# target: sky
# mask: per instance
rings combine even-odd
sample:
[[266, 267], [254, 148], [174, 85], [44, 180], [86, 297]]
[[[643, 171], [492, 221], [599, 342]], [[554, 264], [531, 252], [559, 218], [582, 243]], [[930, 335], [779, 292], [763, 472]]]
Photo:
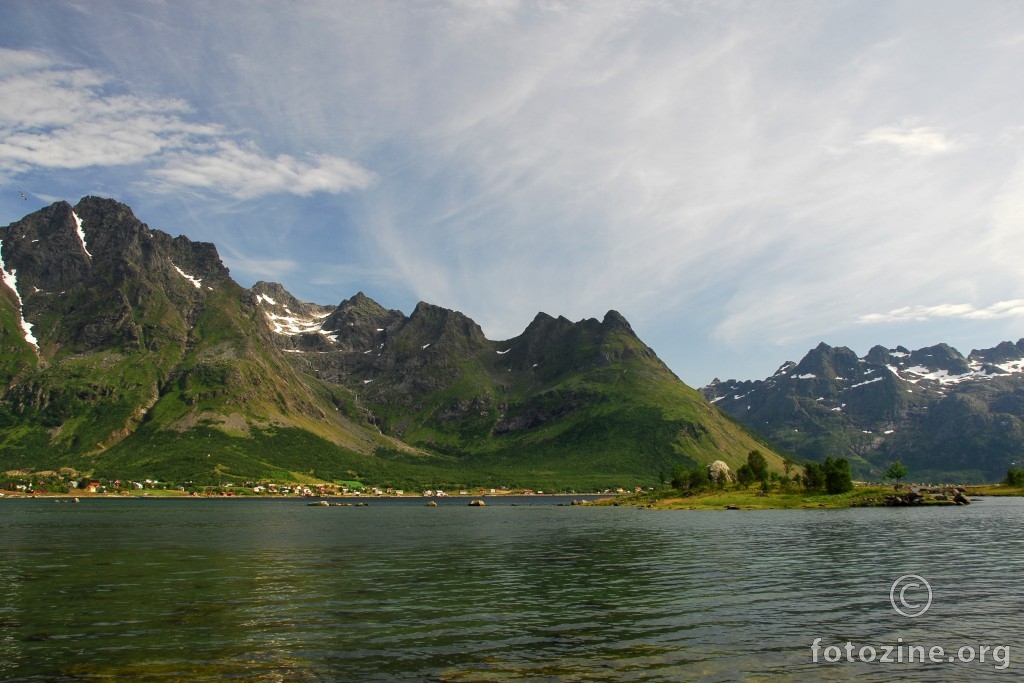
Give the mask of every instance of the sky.
[[617, 310], [682, 380], [698, 388], [714, 378], [760, 379], [822, 342], [864, 354], [874, 345], [915, 348], [946, 342], [966, 353], [1024, 335], [1024, 3], [1008, 1], [880, 0], [609, 0], [217, 0], [4, 0], [0, 25], [0, 226], [53, 202], [97, 195], [121, 200], [154, 229], [214, 243], [235, 280], [247, 287], [260, 280], [277, 281], [301, 300], [334, 305], [360, 292], [409, 315], [419, 300], [464, 312], [494, 341], [518, 336], [539, 311], [580, 321]]

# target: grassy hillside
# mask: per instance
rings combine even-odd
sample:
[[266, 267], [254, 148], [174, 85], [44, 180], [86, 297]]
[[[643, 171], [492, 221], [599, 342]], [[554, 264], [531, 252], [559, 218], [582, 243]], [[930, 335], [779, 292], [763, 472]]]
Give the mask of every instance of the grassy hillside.
[[421, 304], [406, 324], [388, 328], [387, 341], [370, 362], [361, 348], [316, 356], [326, 375], [351, 378], [348, 385], [381, 426], [382, 430], [424, 450], [448, 456], [468, 477], [515, 486], [647, 486], [657, 484], [679, 464], [705, 464], [720, 459], [737, 468], [754, 448], [766, 452], [773, 468], [782, 471], [781, 457], [676, 378], [615, 311], [609, 312], [604, 321], [590, 320], [573, 323], [541, 314], [520, 337], [502, 342], [487, 341], [470, 320], [456, 313]]

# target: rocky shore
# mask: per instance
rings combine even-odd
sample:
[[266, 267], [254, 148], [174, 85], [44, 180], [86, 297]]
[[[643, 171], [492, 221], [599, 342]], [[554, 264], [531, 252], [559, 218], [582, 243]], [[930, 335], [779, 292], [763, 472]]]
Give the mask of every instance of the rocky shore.
[[866, 507], [883, 505], [891, 507], [912, 506], [931, 504], [968, 505], [972, 502], [964, 487], [948, 485], [929, 487], [907, 486], [898, 487], [895, 492], [884, 495], [881, 499], [869, 498], [859, 501], [852, 506]]

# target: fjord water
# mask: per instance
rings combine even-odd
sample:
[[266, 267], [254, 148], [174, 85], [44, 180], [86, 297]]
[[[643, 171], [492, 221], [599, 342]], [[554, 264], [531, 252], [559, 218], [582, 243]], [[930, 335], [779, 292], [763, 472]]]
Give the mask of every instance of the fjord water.
[[[0, 500], [0, 680], [137, 680], [380, 681], [510, 681], [877, 680], [1008, 679], [1019, 675], [1024, 652], [1021, 575], [1024, 568], [1024, 500], [986, 499], [966, 508], [742, 511], [658, 511], [621, 507], [557, 506], [562, 499], [494, 500], [477, 509], [455, 498], [428, 509], [422, 500], [372, 501], [368, 507], [309, 507], [299, 500], [84, 500], [78, 505], [46, 500]], [[816, 637], [822, 646], [884, 647], [914, 644], [945, 649], [941, 662], [894, 663], [850, 661], [813, 661], [811, 646]], [[933, 587], [933, 605], [917, 619], [898, 615], [890, 603], [890, 585], [903, 574], [919, 574]], [[964, 646], [990, 648], [985, 662], [945, 661]], [[1002, 667], [990, 654], [995, 646], [1009, 647], [1009, 664]]]

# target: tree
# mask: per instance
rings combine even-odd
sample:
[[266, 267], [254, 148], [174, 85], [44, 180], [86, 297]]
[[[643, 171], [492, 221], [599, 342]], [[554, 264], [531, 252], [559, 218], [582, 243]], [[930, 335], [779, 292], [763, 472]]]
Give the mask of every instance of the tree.
[[883, 474], [883, 478], [895, 480], [895, 486], [899, 486], [899, 480], [907, 475], [909, 470], [901, 461], [897, 460], [890, 463], [890, 464]]
[[671, 485], [675, 488], [687, 491], [699, 491], [708, 487], [711, 482], [708, 473], [705, 468], [699, 466], [692, 468], [688, 468], [684, 465], [680, 465], [673, 470]]
[[823, 469], [821, 464], [816, 462], [809, 462], [804, 467], [804, 474], [803, 479], [804, 487], [808, 490], [817, 490], [824, 487], [825, 481]]
[[1006, 477], [1003, 482], [1006, 486], [1020, 487], [1024, 486], [1024, 469], [1009, 468]]
[[783, 460], [783, 466], [785, 474], [788, 478], [791, 473], [792, 469], [795, 464], [793, 460], [786, 456]]
[[768, 479], [769, 473], [767, 462], [763, 454], [758, 450], [753, 450], [748, 453], [747, 462], [751, 469], [757, 481], [765, 482]]
[[673, 469], [670, 483], [673, 488], [680, 489], [685, 488], [688, 481], [688, 468], [684, 465], [679, 465]]
[[736, 474], [737, 480], [741, 487], [746, 488], [755, 481], [757, 481], [757, 477], [749, 463], [745, 463], [737, 469]]
[[852, 475], [849, 463], [845, 458], [835, 458], [827, 457], [823, 466], [826, 492], [830, 494], [844, 493], [853, 489]]

